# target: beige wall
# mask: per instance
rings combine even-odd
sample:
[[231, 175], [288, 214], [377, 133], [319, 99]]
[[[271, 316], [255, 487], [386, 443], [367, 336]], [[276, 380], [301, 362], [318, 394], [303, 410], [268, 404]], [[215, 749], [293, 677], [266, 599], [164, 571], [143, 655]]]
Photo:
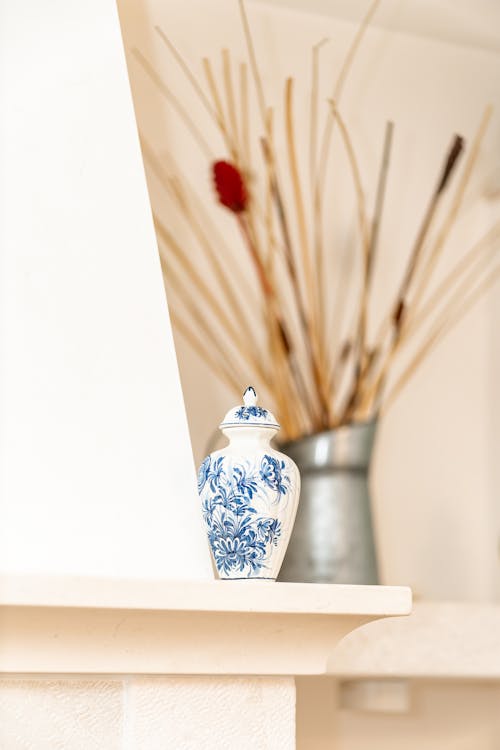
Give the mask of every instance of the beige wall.
[[418, 750], [496, 750], [500, 742], [500, 688], [493, 684], [463, 684], [415, 683], [411, 690], [412, 707], [407, 714], [370, 714], [344, 710], [339, 711], [334, 750], [385, 750]]
[[295, 744], [294, 691], [293, 678], [178, 677], [114, 679], [109, 677], [89, 678], [83, 677], [71, 678], [7, 678], [0, 680], [0, 747], [4, 750], [202, 750], [293, 750]]
[[[291, 750], [295, 747], [294, 684], [291, 678], [170, 677], [121, 679], [106, 677], [12, 677], [0, 679], [0, 747], [4, 750], [209, 750], [230, 750]], [[411, 706], [409, 711], [399, 714], [338, 709], [338, 688], [332, 679], [330, 691], [311, 692], [312, 705], [304, 706], [299, 686], [296, 743], [297, 750], [407, 750], [496, 750], [500, 741], [500, 688], [494, 684], [415, 682], [410, 688]], [[302, 692], [309, 678], [301, 678]]]
[[300, 678], [297, 682], [297, 750], [423, 750], [496, 750], [500, 742], [500, 689], [497, 683], [480, 682], [410, 681], [407, 685], [409, 704], [406, 710], [371, 711], [340, 708], [342, 685], [331, 681], [330, 691], [325, 690], [324, 678]]
[[[432, 355], [381, 424], [373, 475], [375, 515], [384, 583], [409, 583], [417, 594], [430, 598], [486, 600], [497, 597], [499, 582], [497, 492], [499, 482], [500, 414], [497, 385], [500, 368], [500, 347], [494, 326], [500, 311], [500, 294], [498, 286]], [[374, 28], [368, 34], [344, 94], [343, 111], [360, 156], [368, 202], [372, 205], [385, 119], [395, 121], [395, 141], [380, 247], [377, 307], [386, 301], [401, 271], [405, 251], [409, 248], [452, 133], [458, 131], [470, 140], [486, 102], [499, 103], [500, 58], [492, 52]], [[229, 0], [198, 1], [120, 0], [119, 7], [127, 49], [137, 46], [161, 72], [213, 144], [216, 155], [225, 156], [224, 149], [174, 63], [153, 32], [153, 25], [160, 23], [198, 74], [203, 54], [218, 60], [221, 47], [228, 46], [237, 60], [244, 54], [236, 3]], [[277, 119], [279, 123], [282, 94], [278, 87], [289, 72], [296, 77], [300, 107], [307, 92], [311, 45], [327, 35], [333, 41], [324, 51], [322, 93], [329, 94], [330, 71], [337, 71], [355, 27], [352, 23], [258, 4], [248, 6], [268, 98], [278, 105]], [[230, 217], [216, 207], [209, 183], [207, 161], [194, 146], [173, 114], [129, 53], [129, 69], [139, 125], [149, 144], [164, 158], [173, 151], [184, 172], [196, 184], [200, 196], [234, 250], [235, 265], [246, 267]], [[178, 338], [178, 355], [195, 456], [200, 461], [212, 431], [233, 400], [194, 353]], [[497, 210], [490, 201], [474, 199], [474, 195], [491, 187], [491, 174], [498, 155], [499, 121], [496, 114], [480, 157], [478, 173], [440, 273], [445, 272], [450, 260], [483, 232]], [[333, 228], [339, 247], [349, 251], [355, 216], [345, 161], [337, 144], [335, 154], [339, 184], [344, 186], [336, 199]], [[194, 255], [198, 251], [186, 228], [177, 219], [158, 180], [148, 171], [148, 182], [153, 206]], [[298, 117], [299, 142], [306, 143], [306, 118]], [[258, 124], [254, 108], [252, 125]]]

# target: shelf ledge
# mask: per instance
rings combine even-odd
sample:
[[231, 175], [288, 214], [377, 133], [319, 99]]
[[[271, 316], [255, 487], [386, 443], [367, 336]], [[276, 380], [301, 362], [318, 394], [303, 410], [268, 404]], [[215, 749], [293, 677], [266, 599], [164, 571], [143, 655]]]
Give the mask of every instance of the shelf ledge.
[[273, 675], [326, 675], [331, 655], [339, 641], [354, 628], [379, 618], [409, 614], [411, 610], [411, 591], [404, 587], [297, 584], [250, 581], [155, 581], [19, 576], [0, 577], [0, 671], [11, 673], [246, 674]]
[[340, 678], [352, 679], [411, 679], [467, 681], [500, 681], [500, 606], [494, 604], [439, 602], [415, 602], [413, 611], [410, 617], [375, 623], [349, 635], [338, 647], [331, 656], [330, 671]]

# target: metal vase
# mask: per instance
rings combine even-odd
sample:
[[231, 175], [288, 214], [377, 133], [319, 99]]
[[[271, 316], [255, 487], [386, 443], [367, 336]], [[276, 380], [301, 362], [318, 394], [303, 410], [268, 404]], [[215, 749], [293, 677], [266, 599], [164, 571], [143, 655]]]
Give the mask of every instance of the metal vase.
[[342, 427], [281, 445], [280, 449], [294, 460], [301, 473], [301, 492], [295, 524], [279, 577], [280, 581], [355, 584], [375, 584], [379, 583], [373, 530], [368, 477], [377, 421], [371, 421]]

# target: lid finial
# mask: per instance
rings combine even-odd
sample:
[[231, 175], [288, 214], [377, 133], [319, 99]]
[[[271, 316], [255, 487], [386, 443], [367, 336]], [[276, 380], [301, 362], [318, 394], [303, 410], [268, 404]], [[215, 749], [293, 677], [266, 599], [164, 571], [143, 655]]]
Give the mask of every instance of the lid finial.
[[243, 395], [243, 402], [246, 407], [255, 406], [257, 403], [257, 394], [255, 390], [251, 385], [245, 391]]
[[267, 428], [275, 430], [279, 430], [280, 426], [272, 412], [256, 404], [258, 400], [256, 389], [250, 386], [245, 391], [243, 395], [243, 404], [239, 404], [228, 411], [219, 426], [223, 431], [227, 428], [250, 427], [254, 427]]

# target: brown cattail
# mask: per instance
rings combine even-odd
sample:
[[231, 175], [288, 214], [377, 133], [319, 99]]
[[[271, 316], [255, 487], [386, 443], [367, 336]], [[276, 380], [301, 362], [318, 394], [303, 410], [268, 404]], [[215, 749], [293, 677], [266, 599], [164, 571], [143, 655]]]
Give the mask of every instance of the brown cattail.
[[457, 161], [464, 147], [464, 141], [463, 137], [459, 135], [455, 135], [452, 145], [443, 168], [443, 171], [436, 190], [437, 194], [441, 193], [445, 188], [450, 177], [453, 171]]

